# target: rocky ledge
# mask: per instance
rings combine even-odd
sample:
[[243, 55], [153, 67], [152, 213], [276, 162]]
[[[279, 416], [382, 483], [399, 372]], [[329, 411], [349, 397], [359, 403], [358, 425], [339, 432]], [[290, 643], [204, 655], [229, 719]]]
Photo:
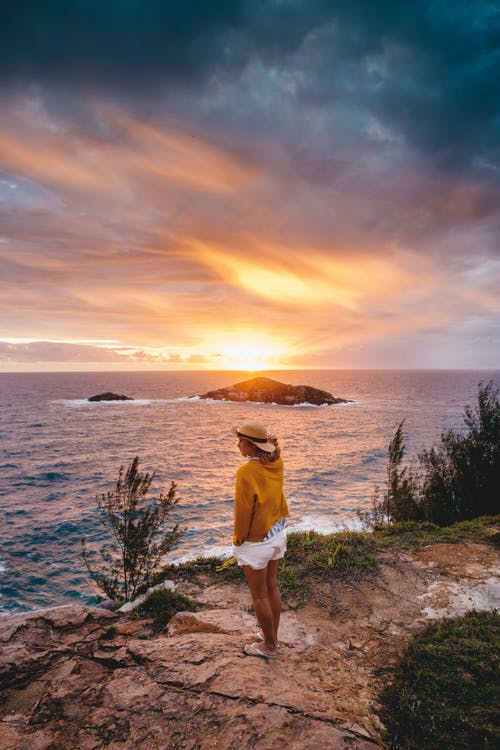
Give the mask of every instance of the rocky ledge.
[[249, 597], [245, 584], [178, 583], [183, 592], [198, 599], [206, 608], [196, 613], [178, 613], [160, 634], [153, 632], [148, 621], [91, 607], [68, 606], [0, 619], [0, 746], [4, 750], [179, 750], [230, 750], [287, 748], [291, 750], [315, 750], [319, 747], [366, 750], [382, 747], [377, 699], [378, 689], [388, 681], [402, 649], [414, 633], [434, 618], [463, 614], [467, 609], [498, 609], [498, 551], [483, 544], [434, 544], [414, 553], [386, 552], [379, 575], [365, 581], [322, 580], [304, 605], [283, 613], [278, 660], [271, 662], [243, 655], [243, 644], [250, 642], [256, 621], [249, 613]]
[[252, 379], [200, 395], [198, 398], [241, 402], [246, 401], [255, 402], [272, 403], [291, 406], [304, 404], [321, 405], [331, 405], [348, 402], [347, 399], [334, 397], [331, 393], [306, 385], [295, 386], [279, 382], [266, 377], [257, 377]]
[[113, 401], [130, 401], [134, 399], [125, 395], [119, 394], [112, 392], [107, 392], [98, 394], [88, 398], [88, 402]]

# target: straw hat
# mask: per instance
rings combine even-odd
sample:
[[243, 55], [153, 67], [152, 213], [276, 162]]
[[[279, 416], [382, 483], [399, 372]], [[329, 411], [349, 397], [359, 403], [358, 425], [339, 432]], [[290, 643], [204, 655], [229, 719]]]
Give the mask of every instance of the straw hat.
[[268, 435], [266, 427], [262, 423], [256, 422], [246, 422], [239, 426], [232, 427], [231, 433], [236, 437], [243, 438], [252, 443], [261, 450], [271, 453], [276, 450], [276, 446], [268, 440]]

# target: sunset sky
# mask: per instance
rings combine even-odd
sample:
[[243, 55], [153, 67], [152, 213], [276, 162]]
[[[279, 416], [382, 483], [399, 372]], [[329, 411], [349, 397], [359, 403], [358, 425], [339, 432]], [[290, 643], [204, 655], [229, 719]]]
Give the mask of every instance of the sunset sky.
[[495, 0], [126, 0], [2, 0], [0, 10], [0, 370], [303, 368], [416, 368], [500, 368], [500, 2]]

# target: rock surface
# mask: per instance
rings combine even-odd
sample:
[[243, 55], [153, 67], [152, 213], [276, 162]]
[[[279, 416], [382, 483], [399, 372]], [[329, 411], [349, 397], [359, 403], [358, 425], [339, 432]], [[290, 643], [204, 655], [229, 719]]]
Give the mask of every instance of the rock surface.
[[208, 392], [198, 398], [233, 401], [245, 401], [269, 403], [292, 406], [301, 404], [324, 405], [331, 405], [349, 402], [342, 398], [337, 398], [328, 392], [305, 385], [294, 386], [276, 381], [266, 377], [257, 377], [228, 387]]
[[125, 395], [119, 394], [112, 392], [105, 392], [88, 398], [88, 402], [111, 401], [130, 401], [134, 399]]
[[155, 636], [147, 622], [97, 608], [70, 606], [0, 619], [0, 746], [4, 750], [158, 750], [187, 750], [301, 749], [329, 748], [367, 750], [382, 747], [376, 700], [378, 689], [386, 683], [406, 641], [438, 611], [453, 615], [459, 593], [463, 603], [481, 584], [490, 592], [481, 601], [484, 608], [498, 607], [499, 555], [494, 549], [478, 544], [438, 544], [416, 553], [386, 553], [380, 575], [363, 582], [321, 581], [305, 607], [283, 613], [280, 635], [280, 657], [272, 663], [242, 654], [243, 644], [251, 642], [256, 620], [248, 613], [249, 597], [245, 584], [208, 585], [186, 584], [188, 594], [205, 603], [207, 608], [197, 613], [178, 613], [163, 632]]

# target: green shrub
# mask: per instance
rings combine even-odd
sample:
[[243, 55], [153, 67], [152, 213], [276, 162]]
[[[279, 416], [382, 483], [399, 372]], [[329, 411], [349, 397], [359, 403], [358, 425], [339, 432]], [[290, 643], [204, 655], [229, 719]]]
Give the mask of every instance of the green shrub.
[[469, 612], [464, 617], [442, 621], [431, 625], [417, 635], [406, 649], [396, 670], [393, 683], [383, 691], [380, 697], [382, 708], [380, 716], [387, 729], [385, 740], [389, 748], [396, 750], [420, 750], [427, 748], [434, 750], [473, 750], [500, 746], [500, 684], [498, 680], [498, 659], [500, 643], [500, 616], [496, 613]]
[[161, 630], [176, 613], [180, 611], [197, 611], [201, 608], [198, 603], [178, 593], [170, 591], [164, 589], [160, 589], [151, 593], [134, 611], [139, 616], [152, 618], [155, 631]]
[[386, 484], [383, 492], [377, 487], [373, 496], [371, 513], [359, 516], [375, 528], [383, 524], [411, 521], [427, 521], [442, 526], [484, 515], [491, 515], [498, 512], [500, 493], [500, 410], [499, 391], [491, 383], [479, 386], [478, 404], [475, 409], [466, 407], [464, 419], [466, 429], [463, 434], [449, 430], [443, 433], [437, 446], [421, 452], [418, 457], [419, 465], [417, 471], [402, 466], [406, 445], [401, 421], [390, 444]]
[[280, 561], [278, 568], [278, 582], [281, 593], [285, 595], [298, 593], [301, 589], [303, 585], [303, 581], [301, 582], [297, 576], [292, 566], [287, 563], [285, 558], [285, 560]]
[[500, 409], [499, 392], [490, 381], [489, 385], [479, 387], [478, 404], [475, 409], [467, 407], [464, 419], [468, 431], [462, 435], [449, 430], [442, 434], [440, 444], [435, 448], [422, 452], [419, 457], [423, 472], [421, 505], [426, 518], [442, 525], [498, 512], [500, 503]]
[[190, 580], [199, 581], [207, 577], [214, 582], [236, 582], [244, 579], [243, 568], [237, 565], [234, 558], [225, 559], [214, 556], [206, 557], [201, 556], [184, 562], [180, 564], [170, 565], [166, 565], [154, 576], [153, 585], [159, 583], [167, 578], [175, 580]]
[[407, 467], [401, 467], [406, 449], [404, 429], [404, 419], [397, 427], [395, 434], [388, 447], [388, 460], [386, 484], [383, 493], [377, 485], [372, 498], [372, 512], [368, 514], [359, 513], [363, 521], [370, 521], [372, 526], [377, 526], [390, 523], [412, 520], [420, 520], [420, 513], [418, 505], [418, 480], [415, 474]]
[[500, 523], [500, 516], [483, 516], [466, 521], [458, 522], [445, 528], [429, 522], [418, 522], [410, 521], [391, 524], [376, 528], [372, 533], [378, 549], [420, 549], [428, 544], [445, 543], [453, 544], [465, 542], [487, 543], [498, 547], [498, 533], [497, 528]]
[[287, 565], [295, 571], [296, 576], [300, 579], [304, 577], [334, 576], [348, 573], [354, 577], [362, 573], [378, 569], [375, 542], [368, 534], [351, 531], [338, 532], [333, 534], [323, 535], [313, 531], [298, 534], [290, 533], [288, 537], [288, 548], [286, 558]]
[[138, 471], [139, 458], [135, 457], [127, 470], [121, 467], [115, 490], [96, 498], [100, 521], [112, 535], [112, 541], [101, 546], [99, 550], [88, 549], [85, 538], [81, 539], [83, 560], [91, 576], [101, 590], [112, 599], [130, 601], [139, 593], [150, 586], [161, 559], [177, 542], [181, 534], [177, 525], [168, 530], [164, 527], [167, 519], [176, 502], [176, 486], [173, 481], [167, 494], [161, 493], [157, 499], [147, 504], [146, 497], [155, 475]]

